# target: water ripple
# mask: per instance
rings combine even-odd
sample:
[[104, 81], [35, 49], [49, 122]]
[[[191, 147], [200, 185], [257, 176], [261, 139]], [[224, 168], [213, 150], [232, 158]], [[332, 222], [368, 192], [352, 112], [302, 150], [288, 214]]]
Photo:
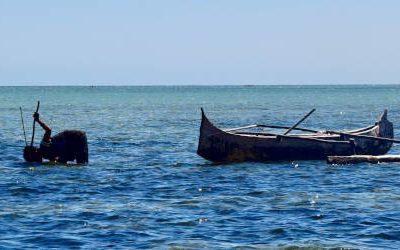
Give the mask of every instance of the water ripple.
[[[2, 196], [0, 203], [0, 243], [3, 248], [44, 248], [65, 249], [121, 248], [222, 249], [230, 248], [257, 249], [299, 249], [342, 248], [373, 249], [377, 248], [398, 249], [400, 245], [399, 225], [400, 221], [400, 174], [397, 164], [331, 166], [322, 161], [310, 161], [266, 163], [213, 164], [202, 159], [196, 155], [200, 114], [199, 108], [204, 107], [212, 121], [221, 127], [239, 126], [252, 123], [270, 123], [289, 125], [311, 108], [317, 107], [317, 111], [302, 126], [324, 129], [345, 129], [368, 125], [373, 122], [384, 108], [389, 107], [389, 118], [394, 121], [395, 133], [399, 136], [399, 86], [271, 86], [227, 87], [107, 87], [97, 88], [75, 87], [42, 87], [24, 88], [3, 87], [0, 102], [1, 129], [0, 156], [0, 189]], [[31, 121], [28, 113], [37, 99], [42, 100], [41, 115], [56, 132], [69, 128], [79, 128], [87, 131], [90, 150], [90, 164], [85, 166], [24, 163], [21, 156], [24, 141], [19, 128], [19, 106], [23, 105], [26, 121]], [[390, 153], [399, 154], [399, 147], [395, 145]]]

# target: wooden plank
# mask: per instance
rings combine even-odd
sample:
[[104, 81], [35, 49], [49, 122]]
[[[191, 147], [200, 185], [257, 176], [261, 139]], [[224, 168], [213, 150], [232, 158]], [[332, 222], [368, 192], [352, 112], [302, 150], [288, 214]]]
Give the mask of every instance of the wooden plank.
[[364, 163], [366, 162], [371, 163], [392, 162], [400, 162], [400, 155], [383, 155], [379, 156], [367, 155], [352, 155], [350, 156], [328, 156], [327, 159], [327, 163], [330, 164], [351, 164]]

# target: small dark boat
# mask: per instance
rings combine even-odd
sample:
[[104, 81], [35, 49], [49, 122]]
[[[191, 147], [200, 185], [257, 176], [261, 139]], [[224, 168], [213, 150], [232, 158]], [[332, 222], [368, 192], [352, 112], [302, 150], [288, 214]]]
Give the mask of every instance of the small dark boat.
[[289, 127], [279, 126], [255, 125], [251, 125], [239, 128], [222, 130], [211, 124], [201, 108], [202, 116], [197, 154], [204, 158], [213, 162], [261, 161], [304, 160], [325, 160], [329, 155], [344, 156], [357, 154], [360, 155], [381, 155], [387, 153], [390, 149], [394, 140], [390, 140], [393, 136], [393, 126], [391, 122], [387, 120], [387, 111], [386, 109], [379, 119], [374, 125], [356, 130], [340, 132], [332, 131], [318, 131], [309, 129], [295, 128], [293, 129], [312, 133], [305, 134], [283, 135], [268, 133], [243, 132], [239, 130], [258, 127], [289, 129]]

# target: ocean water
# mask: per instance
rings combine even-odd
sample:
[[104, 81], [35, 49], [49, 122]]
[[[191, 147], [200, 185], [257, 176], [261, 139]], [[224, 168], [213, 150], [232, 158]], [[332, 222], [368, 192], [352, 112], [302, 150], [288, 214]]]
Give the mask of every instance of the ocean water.
[[[266, 163], [251, 162], [220, 165], [213, 164], [196, 155], [200, 121], [200, 107], [204, 108], [210, 120], [220, 127], [233, 127], [257, 123], [291, 126], [312, 108], [318, 109], [301, 126], [310, 128], [339, 130], [362, 127], [374, 123], [385, 108], [389, 109], [388, 117], [394, 124], [396, 138], [400, 136], [400, 85], [359, 86], [238, 86], [102, 87], [0, 87], [0, 248], [83, 248], [88, 249], [112, 247], [120, 249], [134, 249], [157, 248], [165, 249], [286, 248], [317, 248], [400, 249], [400, 164], [364, 164], [341, 166], [328, 165], [323, 161], [309, 161]], [[32, 116], [37, 100], [41, 101], [40, 113], [42, 118], [56, 133], [66, 129], [81, 129], [87, 132], [91, 162], [86, 166], [36, 164], [25, 163], [22, 158], [24, 142], [20, 121], [19, 106], [23, 108], [26, 127], [29, 141], [32, 128]], [[35, 144], [39, 144], [43, 131], [37, 126]], [[389, 153], [399, 154], [399, 145], [394, 145]]]

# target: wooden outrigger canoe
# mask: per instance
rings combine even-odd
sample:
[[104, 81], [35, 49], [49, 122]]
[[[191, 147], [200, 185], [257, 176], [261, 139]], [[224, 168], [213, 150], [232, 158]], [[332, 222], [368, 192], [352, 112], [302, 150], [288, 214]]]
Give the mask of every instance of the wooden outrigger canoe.
[[332, 131], [317, 131], [309, 129], [294, 128], [297, 130], [314, 133], [290, 135], [283, 135], [268, 133], [240, 132], [243, 128], [261, 127], [284, 128], [290, 127], [259, 125], [251, 125], [239, 128], [222, 130], [212, 124], [201, 109], [202, 117], [197, 154], [204, 158], [213, 162], [261, 161], [307, 160], [325, 160], [329, 155], [344, 156], [357, 154], [360, 155], [381, 155], [386, 153], [390, 150], [393, 140], [393, 126], [391, 122], [387, 120], [387, 111], [386, 109], [379, 119], [374, 125], [356, 130], [340, 132]]

